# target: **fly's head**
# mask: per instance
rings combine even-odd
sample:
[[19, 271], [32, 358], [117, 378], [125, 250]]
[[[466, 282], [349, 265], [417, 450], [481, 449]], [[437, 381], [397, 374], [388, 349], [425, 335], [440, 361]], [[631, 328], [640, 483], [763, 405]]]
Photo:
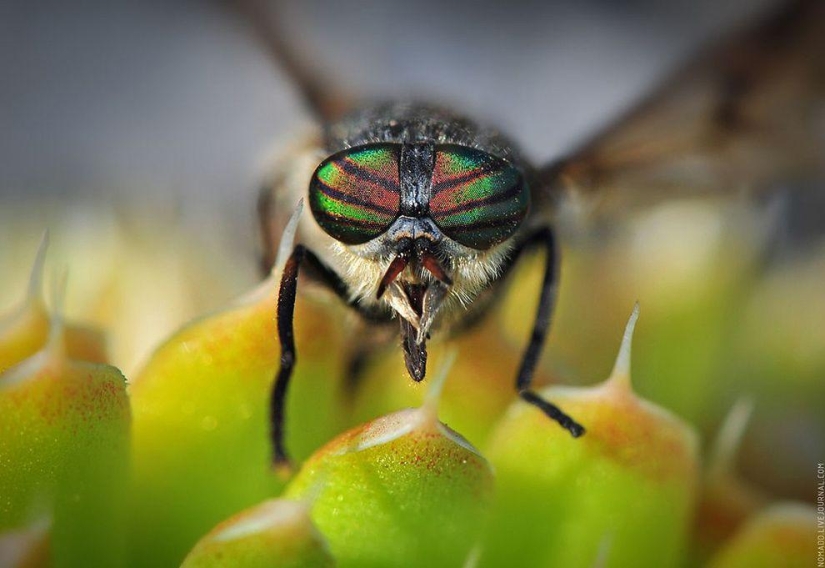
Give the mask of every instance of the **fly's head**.
[[431, 330], [446, 306], [467, 304], [497, 276], [509, 248], [508, 243], [518, 230], [528, 212], [530, 195], [521, 170], [505, 160], [473, 147], [424, 141], [412, 143], [375, 143], [345, 149], [328, 158], [316, 169], [310, 185], [309, 200], [312, 213], [319, 226], [334, 239], [349, 269], [345, 277], [351, 289], [365, 301], [384, 302], [400, 317], [407, 367], [413, 379], [423, 380], [426, 366], [426, 342]]

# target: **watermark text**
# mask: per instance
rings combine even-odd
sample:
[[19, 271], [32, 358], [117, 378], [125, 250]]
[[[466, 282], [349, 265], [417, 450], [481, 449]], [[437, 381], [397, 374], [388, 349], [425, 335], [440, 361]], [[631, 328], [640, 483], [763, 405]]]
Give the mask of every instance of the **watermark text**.
[[816, 523], [817, 529], [816, 537], [817, 559], [817, 568], [825, 567], [825, 463], [819, 462], [817, 466]]

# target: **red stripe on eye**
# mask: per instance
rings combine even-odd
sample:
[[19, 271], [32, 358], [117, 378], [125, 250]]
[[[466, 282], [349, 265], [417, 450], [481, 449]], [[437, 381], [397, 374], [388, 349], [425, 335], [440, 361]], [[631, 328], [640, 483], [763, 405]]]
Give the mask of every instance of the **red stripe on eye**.
[[486, 249], [507, 239], [517, 230], [529, 207], [529, 192], [519, 171], [507, 161], [474, 148], [450, 145], [436, 147], [437, 153], [433, 175], [433, 191], [430, 203], [430, 214], [435, 222], [447, 236], [466, 246], [481, 250]]
[[492, 168], [484, 166], [468, 171], [462, 171], [455, 174], [445, 174], [437, 165], [434, 171], [432, 189], [434, 195], [445, 190], [451, 189], [459, 185], [463, 186], [468, 183], [495, 172]]
[[375, 194], [368, 194], [366, 199], [360, 195], [356, 196], [351, 193], [339, 191], [338, 188], [328, 186], [319, 180], [317, 188], [324, 194], [333, 199], [347, 203], [366, 209], [368, 209], [380, 215], [385, 215], [394, 216], [397, 212], [397, 208], [385, 206], [376, 199], [370, 199], [370, 196]]
[[342, 171], [354, 178], [364, 180], [379, 185], [388, 191], [398, 194], [400, 193], [400, 183], [397, 166], [394, 170], [389, 168], [372, 169], [356, 162], [350, 156], [346, 156], [341, 160], [334, 163]]
[[380, 146], [348, 150], [328, 160], [327, 168], [334, 168], [335, 175], [328, 179], [321, 179], [325, 185], [343, 194], [350, 194], [355, 199], [367, 206], [372, 203], [377, 207], [397, 211], [400, 200], [400, 184], [398, 168], [399, 150], [390, 146]]

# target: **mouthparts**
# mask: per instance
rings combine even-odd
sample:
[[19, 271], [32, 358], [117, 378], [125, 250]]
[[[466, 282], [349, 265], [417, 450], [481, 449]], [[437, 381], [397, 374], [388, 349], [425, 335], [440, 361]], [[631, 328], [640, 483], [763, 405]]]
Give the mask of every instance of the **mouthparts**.
[[[401, 334], [406, 366], [411, 377], [416, 381], [421, 381], [425, 377], [427, 356], [426, 342], [429, 338], [429, 332], [453, 282], [442, 264], [429, 248], [429, 243], [425, 241], [417, 241], [414, 248], [411, 243], [403, 243], [398, 253], [391, 262], [378, 285], [377, 298], [382, 298], [387, 292], [387, 301], [400, 316]], [[425, 269], [434, 279], [428, 282], [408, 281], [399, 281], [398, 277], [410, 264]]]

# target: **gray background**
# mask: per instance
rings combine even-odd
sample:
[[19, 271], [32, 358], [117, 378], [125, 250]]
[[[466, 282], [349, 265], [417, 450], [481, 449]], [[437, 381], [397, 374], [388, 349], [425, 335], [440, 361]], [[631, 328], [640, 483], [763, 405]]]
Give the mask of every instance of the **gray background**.
[[[3, 2], [0, 11], [0, 203], [43, 194], [111, 200], [171, 201], [185, 210], [205, 209], [228, 223], [250, 219], [263, 156], [274, 146], [286, 144], [309, 120], [293, 90], [240, 20], [230, 16], [218, 2], [109, 1], [73, 2], [46, 0], [37, 2]], [[617, 113], [705, 40], [762, 11], [771, 2], [738, 0], [657, 2], [652, 0], [563, 2], [456, 2], [377, 0], [354, 2], [314, 0], [288, 3], [282, 9], [286, 32], [323, 74], [357, 92], [373, 95], [413, 94], [444, 101], [505, 128], [535, 160], [550, 159]]]

